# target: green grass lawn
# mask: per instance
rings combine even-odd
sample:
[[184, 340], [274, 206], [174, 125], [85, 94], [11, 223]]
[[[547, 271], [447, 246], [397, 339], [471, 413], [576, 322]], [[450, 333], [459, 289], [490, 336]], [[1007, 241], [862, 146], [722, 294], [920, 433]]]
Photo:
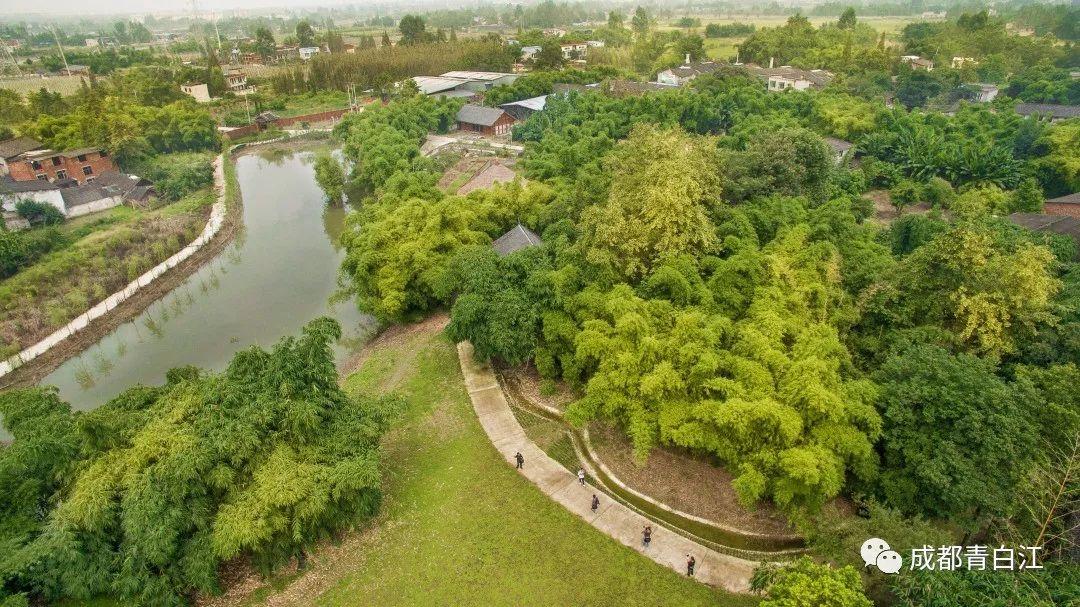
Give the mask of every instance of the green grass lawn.
[[[311, 576], [322, 580], [302, 590], [288, 588], [279, 578], [251, 595], [247, 604], [259, 604], [280, 589], [284, 603], [335, 606], [380, 605], [754, 605], [756, 599], [725, 594], [689, 580], [616, 543], [544, 496], [537, 488], [518, 475], [500, 458], [477, 422], [462, 381], [455, 348], [443, 336], [421, 331], [395, 341], [391, 347], [376, 349], [358, 372], [347, 378], [346, 389], [351, 393], [395, 391], [405, 397], [408, 407], [386, 441], [385, 505], [378, 520], [354, 540], [347, 539], [330, 553], [313, 555]], [[306, 584], [302, 576], [293, 585]]]

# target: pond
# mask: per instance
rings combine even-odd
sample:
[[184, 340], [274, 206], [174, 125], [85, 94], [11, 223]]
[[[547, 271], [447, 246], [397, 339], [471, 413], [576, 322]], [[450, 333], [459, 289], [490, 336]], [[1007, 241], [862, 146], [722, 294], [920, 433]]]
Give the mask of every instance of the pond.
[[163, 384], [166, 370], [188, 364], [211, 370], [223, 369], [235, 352], [252, 345], [271, 346], [282, 336], [296, 334], [307, 321], [326, 314], [341, 322], [344, 335], [335, 347], [339, 362], [362, 347], [377, 329], [375, 319], [358, 311], [354, 301], [328, 302], [336, 289], [339, 267], [344, 254], [339, 242], [347, 209], [325, 205], [323, 193], [314, 181], [313, 151], [283, 151], [279, 149], [246, 154], [236, 158], [237, 175], [243, 199], [243, 230], [222, 253], [133, 320], [117, 328], [81, 354], [65, 362], [40, 383], [59, 387], [61, 396], [77, 410], [92, 410], [134, 384]]

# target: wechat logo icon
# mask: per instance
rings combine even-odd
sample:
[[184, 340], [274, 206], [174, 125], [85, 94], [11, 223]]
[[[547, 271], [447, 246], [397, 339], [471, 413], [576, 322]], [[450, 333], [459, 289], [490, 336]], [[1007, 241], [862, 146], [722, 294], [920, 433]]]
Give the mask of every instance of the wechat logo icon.
[[903, 560], [899, 553], [893, 551], [885, 540], [878, 538], [872, 538], [865, 541], [862, 545], [860, 550], [860, 554], [866, 567], [874, 566], [883, 573], [890, 574], [895, 574], [903, 567]]

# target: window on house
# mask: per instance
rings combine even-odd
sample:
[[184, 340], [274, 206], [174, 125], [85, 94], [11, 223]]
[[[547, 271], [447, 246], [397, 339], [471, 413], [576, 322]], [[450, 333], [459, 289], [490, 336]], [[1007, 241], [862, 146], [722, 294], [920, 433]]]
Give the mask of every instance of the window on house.
[[36, 176], [38, 180], [47, 181], [47, 175], [41, 174], [40, 174]]
[[62, 162], [62, 161], [60, 157], [55, 157], [51, 158], [53, 166], [61, 166]]
[[81, 154], [77, 156], [79, 162], [84, 162], [86, 161], [86, 156], [85, 154]]
[[65, 170], [58, 170], [56, 173], [56, 179], [59, 180], [63, 180], [67, 178], [67, 175]]
[[35, 160], [33, 160], [32, 162], [31, 160], [31, 165], [34, 170], [40, 170], [42, 169], [42, 165], [39, 161]]
[[82, 171], [85, 176], [93, 175], [93, 171], [91, 166], [87, 165], [82, 167]]

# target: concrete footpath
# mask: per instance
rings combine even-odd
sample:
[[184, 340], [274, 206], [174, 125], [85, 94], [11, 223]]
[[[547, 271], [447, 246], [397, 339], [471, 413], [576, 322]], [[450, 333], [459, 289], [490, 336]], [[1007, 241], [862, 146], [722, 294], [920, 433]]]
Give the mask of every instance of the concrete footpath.
[[[697, 562], [695, 577], [698, 581], [734, 592], [748, 592], [750, 578], [757, 563], [717, 552], [667, 529], [613, 500], [588, 482], [582, 487], [574, 475], [551, 458], [527, 437], [514, 415], [490, 366], [473, 360], [473, 346], [467, 341], [458, 344], [459, 359], [467, 389], [480, 422], [493, 444], [510, 465], [514, 465], [514, 455], [520, 451], [525, 461], [523, 469], [518, 472], [538, 486], [546, 495], [612, 538], [685, 576], [687, 555], [693, 555]], [[653, 527], [651, 546], [646, 550], [642, 544], [642, 530], [647, 524]], [[590, 510], [592, 494], [599, 496], [600, 505], [595, 514]]]

